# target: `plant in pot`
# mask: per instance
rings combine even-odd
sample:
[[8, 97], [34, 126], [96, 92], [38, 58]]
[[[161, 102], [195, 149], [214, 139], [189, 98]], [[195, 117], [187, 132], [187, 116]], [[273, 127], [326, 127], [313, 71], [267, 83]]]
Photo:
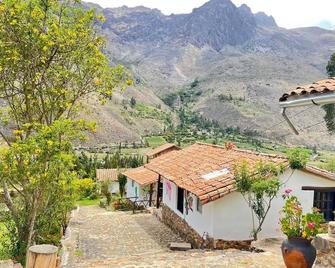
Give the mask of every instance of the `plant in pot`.
[[316, 209], [313, 209], [311, 213], [303, 214], [303, 210], [301, 204], [296, 196], [290, 194], [292, 190], [288, 189], [283, 196], [285, 200], [285, 204], [282, 210], [282, 215], [280, 221], [282, 232], [287, 236], [287, 240], [283, 242], [281, 247], [284, 260], [287, 268], [311, 268], [313, 265], [316, 258], [316, 250], [311, 243], [313, 239], [321, 230], [321, 224], [324, 220], [323, 214]]
[[121, 200], [119, 199], [117, 199], [113, 204], [115, 210], [119, 210], [121, 207]]

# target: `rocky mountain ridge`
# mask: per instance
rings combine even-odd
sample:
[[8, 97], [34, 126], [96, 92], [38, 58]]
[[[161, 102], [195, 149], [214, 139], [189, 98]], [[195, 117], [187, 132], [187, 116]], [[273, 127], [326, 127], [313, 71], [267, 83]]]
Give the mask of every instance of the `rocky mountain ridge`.
[[[166, 96], [190, 85], [196, 78], [199, 82], [195, 89], [199, 94], [190, 106], [192, 110], [219, 122], [223, 127], [232, 126], [244, 129], [256, 129], [265, 136], [277, 139], [284, 136], [289, 142], [294, 143], [328, 146], [334, 144], [329, 138], [320, 134], [320, 129], [305, 131], [298, 137], [293, 135], [284, 123], [272, 128], [273, 123], [282, 121], [278, 101], [282, 93], [298, 85], [312, 82], [325, 77], [325, 66], [329, 57], [335, 50], [335, 32], [315, 27], [288, 30], [278, 27], [273, 17], [261, 12], [253, 14], [248, 6], [244, 5], [237, 7], [229, 0], [212, 0], [198, 8], [194, 9], [192, 13], [166, 16], [158, 10], [141, 7], [131, 8], [125, 7], [104, 9], [95, 6], [107, 19], [101, 29], [107, 40], [106, 52], [113, 63], [122, 63], [132, 71], [136, 85], [121, 95], [117, 94], [116, 99], [110, 104], [122, 109], [114, 109], [110, 114], [104, 107], [101, 112], [106, 119], [101, 132], [103, 137], [96, 137], [96, 142], [115, 140], [137, 140], [144, 134], [144, 128], [148, 134], [152, 131], [161, 131], [158, 126], [147, 122], [145, 127], [138, 128], [137, 124], [130, 124], [124, 117], [125, 112], [120, 104], [134, 95], [138, 103], [159, 107], [173, 114], [172, 110], [161, 101]], [[320, 108], [311, 107], [310, 112], [301, 114], [297, 119], [298, 128], [304, 128], [318, 120], [322, 120], [323, 113]], [[119, 127], [116, 135], [104, 127], [109, 120]], [[245, 101], [222, 101], [222, 96], [230, 96]], [[289, 112], [294, 116], [300, 111], [293, 110]], [[323, 138], [314, 139], [316, 135]]]

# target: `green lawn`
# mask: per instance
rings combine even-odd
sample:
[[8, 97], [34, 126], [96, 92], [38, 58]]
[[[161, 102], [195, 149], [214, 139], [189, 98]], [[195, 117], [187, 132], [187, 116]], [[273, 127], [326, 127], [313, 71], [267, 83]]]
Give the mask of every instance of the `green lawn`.
[[155, 148], [166, 143], [166, 140], [161, 136], [148, 136], [150, 137], [145, 137], [145, 139], [148, 143], [151, 148]]
[[92, 199], [94, 200], [88, 199], [81, 199], [83, 200], [79, 200], [75, 203], [80, 206], [84, 206], [99, 205], [100, 201], [100, 199]]

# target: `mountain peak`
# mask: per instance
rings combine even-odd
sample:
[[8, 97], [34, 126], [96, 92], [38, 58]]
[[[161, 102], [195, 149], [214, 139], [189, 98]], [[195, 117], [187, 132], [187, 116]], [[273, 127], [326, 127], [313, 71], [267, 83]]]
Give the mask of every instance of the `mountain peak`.
[[230, 7], [236, 7], [231, 0], [211, 0], [205, 3], [205, 4], [198, 8], [195, 9], [213, 8], [216, 9]]
[[278, 27], [278, 26], [273, 16], [269, 16], [265, 13], [263, 12], [259, 12], [254, 15], [257, 23], [257, 25], [264, 27], [272, 28], [274, 27]]

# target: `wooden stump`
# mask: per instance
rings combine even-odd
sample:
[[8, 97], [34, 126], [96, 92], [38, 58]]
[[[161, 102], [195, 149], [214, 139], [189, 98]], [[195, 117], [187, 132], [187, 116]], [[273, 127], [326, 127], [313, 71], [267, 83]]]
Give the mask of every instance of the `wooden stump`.
[[57, 264], [57, 253], [58, 249], [56, 246], [50, 245], [37, 245], [29, 248], [29, 249], [26, 268], [56, 268]]
[[335, 221], [332, 221], [328, 223], [328, 234], [330, 237], [335, 238]]

